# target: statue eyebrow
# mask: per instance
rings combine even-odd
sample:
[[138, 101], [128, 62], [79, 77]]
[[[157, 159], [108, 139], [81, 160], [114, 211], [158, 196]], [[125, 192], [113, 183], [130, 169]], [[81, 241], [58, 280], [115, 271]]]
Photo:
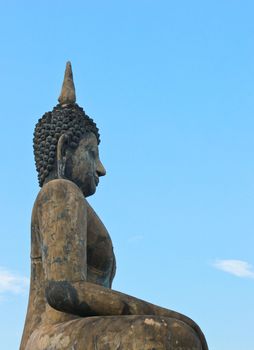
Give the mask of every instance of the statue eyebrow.
[[93, 145], [87, 145], [85, 148], [90, 151], [92, 151], [96, 153], [98, 153], [98, 147], [97, 147]]

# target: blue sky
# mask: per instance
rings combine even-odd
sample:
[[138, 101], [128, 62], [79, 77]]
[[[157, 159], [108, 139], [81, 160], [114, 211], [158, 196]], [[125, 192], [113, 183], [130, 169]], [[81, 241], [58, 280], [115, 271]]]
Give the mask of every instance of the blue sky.
[[2, 152], [0, 179], [1, 207], [0, 304], [1, 345], [3, 349], [14, 350], [18, 348], [25, 317], [28, 293], [31, 209], [39, 189], [37, 183], [32, 151], [32, 135], [34, 126], [40, 116], [55, 106], [60, 90], [66, 61], [71, 59], [75, 80], [77, 101], [98, 124], [101, 134], [100, 154], [108, 175], [101, 180], [97, 193], [89, 200], [110, 232], [114, 245], [118, 266], [113, 288], [185, 314], [193, 318], [203, 329], [211, 350], [225, 350], [254, 349], [253, 325], [254, 321], [254, 255], [253, 251], [254, 169], [254, 42], [253, 1], [238, 0], [188, 1], [144, 0], [112, 1], [25, 1], [10, 1], [0, 1], [1, 69], [1, 129], [0, 148]]

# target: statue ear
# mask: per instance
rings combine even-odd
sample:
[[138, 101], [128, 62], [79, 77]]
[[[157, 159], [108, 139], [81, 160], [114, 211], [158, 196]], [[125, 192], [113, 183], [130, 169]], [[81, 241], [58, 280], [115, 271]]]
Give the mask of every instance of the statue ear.
[[57, 144], [57, 172], [58, 178], [64, 178], [65, 173], [66, 157], [66, 151], [68, 143], [68, 136], [65, 134], [64, 134], [60, 136], [60, 137]]

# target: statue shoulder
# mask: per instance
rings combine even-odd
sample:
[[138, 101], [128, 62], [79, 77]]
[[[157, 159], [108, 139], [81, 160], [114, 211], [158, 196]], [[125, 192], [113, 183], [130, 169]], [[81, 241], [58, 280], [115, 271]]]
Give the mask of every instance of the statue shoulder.
[[61, 219], [65, 218], [66, 222], [71, 222], [75, 218], [86, 217], [87, 213], [87, 202], [78, 186], [77, 186], [72, 182], [68, 180], [62, 179], [56, 179], [50, 181], [43, 186], [38, 195], [36, 199], [33, 207], [32, 216], [32, 227], [40, 227], [50, 220], [55, 220], [55, 218]]
[[62, 179], [54, 179], [45, 184], [40, 191], [37, 197], [36, 202], [36, 203], [55, 202], [59, 202], [66, 203], [74, 201], [81, 201], [84, 205], [86, 202], [84, 196], [82, 192], [77, 185], [72, 182], [68, 180]]

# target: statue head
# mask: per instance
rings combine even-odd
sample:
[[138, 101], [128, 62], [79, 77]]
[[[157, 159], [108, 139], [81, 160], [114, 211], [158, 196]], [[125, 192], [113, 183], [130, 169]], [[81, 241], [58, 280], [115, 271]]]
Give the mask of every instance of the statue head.
[[86, 197], [94, 193], [99, 181], [99, 177], [105, 175], [105, 170], [99, 158], [98, 147], [100, 141], [98, 129], [92, 119], [86, 115], [83, 109], [76, 104], [75, 91], [70, 61], [67, 62], [64, 80], [60, 97], [58, 99], [60, 103], [50, 112], [45, 113], [36, 125], [34, 133], [34, 151], [36, 167], [38, 174], [39, 186], [53, 179], [60, 178], [65, 178], [77, 184], [83, 192]]

